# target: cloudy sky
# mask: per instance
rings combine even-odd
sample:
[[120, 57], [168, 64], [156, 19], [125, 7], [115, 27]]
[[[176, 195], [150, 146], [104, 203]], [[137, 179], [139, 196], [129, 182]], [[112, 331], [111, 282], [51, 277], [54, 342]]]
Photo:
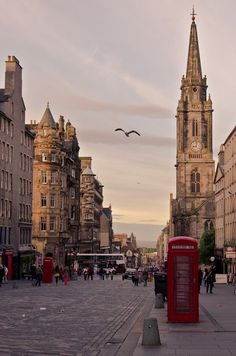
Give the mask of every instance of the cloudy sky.
[[[112, 205], [115, 232], [135, 232], [138, 240], [155, 240], [162, 226], [167, 222], [169, 214], [169, 194], [175, 191], [175, 114], [180, 92], [179, 88], [182, 75], [185, 74], [191, 21], [192, 1], [184, 0], [13, 0], [9, 3], [5, 0], [0, 0], [0, 84], [4, 86], [5, 61], [8, 55], [14, 55], [19, 59], [23, 69], [23, 96], [27, 110], [26, 114], [27, 120], [40, 120], [49, 100], [51, 110], [55, 119], [62, 115], [76, 127], [81, 150], [80, 156], [93, 156], [92, 169], [104, 186], [104, 206]], [[235, 19], [236, 5], [234, 0], [194, 0], [203, 74], [208, 75], [208, 91], [212, 97], [214, 112], [214, 153], [216, 159], [219, 148], [235, 125], [236, 111], [236, 23]], [[119, 132], [113, 132], [118, 126], [128, 130], [135, 129], [141, 132], [141, 136], [126, 137]]]

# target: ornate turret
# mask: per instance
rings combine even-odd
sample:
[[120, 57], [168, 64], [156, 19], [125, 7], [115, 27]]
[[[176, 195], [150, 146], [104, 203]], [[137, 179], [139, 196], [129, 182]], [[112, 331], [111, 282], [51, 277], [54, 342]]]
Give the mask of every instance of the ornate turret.
[[49, 103], [47, 103], [47, 107], [40, 122], [38, 126], [40, 128], [49, 127], [47, 128], [52, 128], [56, 129], [56, 124], [53, 117], [49, 107]]

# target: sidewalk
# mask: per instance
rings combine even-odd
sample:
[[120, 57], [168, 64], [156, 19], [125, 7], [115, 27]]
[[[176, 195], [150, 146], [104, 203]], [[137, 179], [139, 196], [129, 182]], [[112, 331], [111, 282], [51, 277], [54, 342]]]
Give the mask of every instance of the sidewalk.
[[150, 356], [155, 355], [162, 356], [166, 355], [193, 356], [221, 356], [236, 355], [236, 295], [233, 295], [233, 288], [226, 285], [216, 285], [214, 288], [214, 293], [211, 295], [202, 290], [199, 300], [200, 304], [199, 315], [199, 323], [193, 324], [167, 323], [167, 304], [164, 309], [156, 309], [153, 307], [148, 317], [152, 317], [157, 318], [161, 342], [161, 346], [142, 346], [142, 334], [140, 338], [133, 354], [135, 356]]

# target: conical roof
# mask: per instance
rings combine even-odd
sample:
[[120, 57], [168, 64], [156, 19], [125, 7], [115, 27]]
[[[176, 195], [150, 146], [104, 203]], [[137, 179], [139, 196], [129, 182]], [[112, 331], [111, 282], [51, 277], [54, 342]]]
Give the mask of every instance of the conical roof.
[[38, 128], [48, 127], [52, 128], [56, 128], [56, 124], [53, 117], [49, 107], [49, 103], [48, 102], [47, 107], [40, 122], [38, 126], [40, 127]]
[[198, 82], [201, 83], [202, 77], [200, 54], [198, 42], [197, 29], [195, 21], [195, 16], [194, 12], [193, 12], [191, 28], [190, 33], [189, 47], [188, 54], [187, 66], [186, 75], [186, 79], [188, 79], [191, 81], [193, 80]]

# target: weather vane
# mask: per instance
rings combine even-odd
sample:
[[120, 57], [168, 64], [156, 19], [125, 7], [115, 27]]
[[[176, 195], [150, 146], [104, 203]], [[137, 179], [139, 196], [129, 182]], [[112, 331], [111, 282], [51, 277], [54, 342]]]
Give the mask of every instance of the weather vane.
[[192, 13], [190, 15], [192, 16], [192, 20], [194, 23], [195, 19], [196, 14], [197, 15], [194, 10], [194, 6], [193, 5]]

